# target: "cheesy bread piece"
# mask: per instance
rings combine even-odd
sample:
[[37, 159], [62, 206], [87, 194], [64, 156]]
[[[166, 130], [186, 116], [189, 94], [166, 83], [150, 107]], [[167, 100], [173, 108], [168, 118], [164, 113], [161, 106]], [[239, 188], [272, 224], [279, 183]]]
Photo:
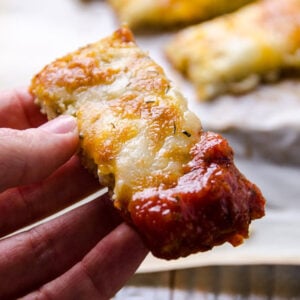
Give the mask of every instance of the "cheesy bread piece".
[[62, 114], [68, 114], [76, 116], [79, 125], [83, 164], [98, 176], [101, 184], [109, 187], [114, 203], [129, 224], [135, 226], [154, 255], [168, 259], [175, 258], [199, 251], [203, 251], [228, 241], [237, 246], [248, 234], [248, 228], [251, 221], [264, 215], [264, 200], [258, 188], [247, 180], [234, 166], [232, 150], [224, 139], [216, 134], [203, 132], [198, 118], [188, 109], [186, 100], [167, 78], [162, 69], [148, 55], [138, 48], [130, 31], [126, 28], [121, 28], [110, 37], [106, 38], [59, 59], [47, 66], [32, 79], [31, 91], [50, 119]]
[[226, 0], [165, 0], [109, 0], [109, 2], [113, 7], [122, 23], [126, 23], [134, 30], [150, 28], [168, 28], [176, 26], [184, 25], [206, 20], [215, 16], [230, 12], [248, 3], [253, 2], [253, 0], [234, 0], [230, 1]]
[[172, 64], [188, 78], [194, 84], [200, 100], [208, 100], [226, 92], [235, 93], [241, 93], [253, 89], [262, 81], [275, 80], [284, 71], [300, 68], [300, 0], [263, 0], [247, 6], [233, 13], [202, 24], [190, 27], [179, 32], [166, 47], [167, 56]]

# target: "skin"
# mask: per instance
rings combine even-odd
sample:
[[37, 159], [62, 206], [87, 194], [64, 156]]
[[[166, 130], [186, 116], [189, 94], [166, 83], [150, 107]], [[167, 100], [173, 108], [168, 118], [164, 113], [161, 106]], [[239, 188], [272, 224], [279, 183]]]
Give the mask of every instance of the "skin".
[[55, 213], [99, 189], [99, 182], [82, 167], [76, 154], [78, 143], [78, 135], [75, 118], [64, 116], [48, 122], [34, 103], [32, 96], [25, 90], [15, 90], [0, 93], [0, 238], [0, 299], [99, 299], [109, 299], [121, 288], [132, 275], [148, 253], [138, 234], [129, 226], [122, 222], [110, 199], [106, 195], [47, 222], [37, 226], [32, 229], [6, 237], [17, 230]]

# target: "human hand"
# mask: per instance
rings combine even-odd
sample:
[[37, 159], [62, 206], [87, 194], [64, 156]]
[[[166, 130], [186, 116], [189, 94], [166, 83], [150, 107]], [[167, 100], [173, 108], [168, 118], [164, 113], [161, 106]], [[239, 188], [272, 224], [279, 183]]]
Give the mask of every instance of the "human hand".
[[81, 165], [75, 154], [78, 144], [78, 133], [74, 118], [65, 116], [48, 122], [33, 102], [32, 96], [27, 91], [0, 92], [0, 237], [4, 237], [0, 242], [0, 299], [14, 299], [18, 297], [25, 299], [108, 299], [114, 295], [134, 272], [148, 252], [137, 233], [130, 227], [123, 223], [108, 196], [104, 196], [27, 231], [5, 237], [17, 230], [55, 213], [99, 189], [99, 183]]

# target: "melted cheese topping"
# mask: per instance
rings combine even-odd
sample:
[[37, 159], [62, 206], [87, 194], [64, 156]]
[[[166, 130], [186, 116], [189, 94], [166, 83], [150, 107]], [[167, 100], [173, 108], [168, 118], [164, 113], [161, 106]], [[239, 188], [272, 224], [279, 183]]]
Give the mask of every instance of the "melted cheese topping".
[[215, 16], [232, 11], [247, 3], [254, 1], [252, 0], [237, 0], [233, 1], [223, 0], [164, 0], [111, 0], [109, 1], [117, 12], [122, 22], [126, 22], [131, 28], [137, 28], [150, 26], [159, 28], [167, 26], [172, 26], [180, 24], [186, 24], [208, 19]]
[[178, 34], [166, 49], [168, 57], [175, 67], [188, 76], [195, 85], [201, 100], [205, 100], [227, 91], [236, 92], [243, 92], [256, 86], [262, 78], [267, 79], [275, 79], [280, 70], [287, 68], [300, 68], [300, 0], [264, 0], [248, 6], [234, 13], [184, 30]]
[[189, 111], [185, 99], [171, 84], [160, 67], [150, 59], [148, 55], [139, 49], [134, 42], [131, 33], [124, 27], [111, 37], [81, 49], [62, 58], [47, 66], [33, 80], [31, 88], [33, 93], [37, 95], [38, 101], [44, 108], [50, 118], [62, 113], [75, 115], [78, 119], [81, 138], [81, 144], [86, 165], [92, 169], [96, 168], [100, 181], [114, 189], [114, 196], [119, 206], [126, 205], [134, 193], [149, 187], [171, 187], [177, 183], [178, 178], [182, 176], [184, 165], [191, 160], [190, 150], [199, 139], [201, 132], [201, 126], [200, 122], [193, 113]]

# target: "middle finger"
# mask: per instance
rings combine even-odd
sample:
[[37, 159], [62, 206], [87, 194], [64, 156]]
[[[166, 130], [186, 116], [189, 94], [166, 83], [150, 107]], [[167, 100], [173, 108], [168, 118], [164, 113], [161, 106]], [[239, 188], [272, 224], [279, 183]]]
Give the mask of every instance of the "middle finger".
[[74, 157], [70, 160], [47, 179], [37, 184], [10, 189], [0, 195], [0, 237], [11, 233], [25, 226], [29, 225], [58, 211], [70, 205], [101, 188], [98, 181], [83, 168], [79, 161], [78, 157]]

